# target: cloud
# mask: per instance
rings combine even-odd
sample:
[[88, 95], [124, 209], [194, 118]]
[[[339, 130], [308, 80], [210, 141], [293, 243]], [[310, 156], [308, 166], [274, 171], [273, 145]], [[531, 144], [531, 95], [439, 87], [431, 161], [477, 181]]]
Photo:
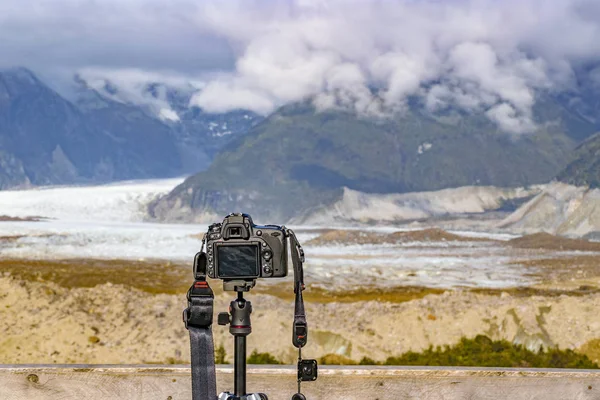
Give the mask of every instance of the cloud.
[[533, 130], [532, 109], [539, 92], [574, 88], [576, 72], [587, 71], [591, 82], [599, 82], [597, 65], [600, 60], [600, 4], [595, 0], [395, 0], [269, 0], [206, 0], [199, 2], [188, 0], [107, 0], [92, 2], [69, 0], [4, 0], [0, 5], [0, 65], [25, 65], [59, 82], [77, 72], [92, 85], [108, 78], [130, 102], [149, 102], [142, 88], [152, 80], [177, 85], [191, 83], [197, 92], [190, 103], [213, 113], [242, 108], [266, 114], [286, 103], [311, 99], [317, 108], [343, 108], [366, 114], [379, 114], [403, 110], [410, 96], [422, 96], [425, 106], [433, 111], [451, 106], [486, 115], [504, 130], [520, 134]]
[[197, 79], [205, 74], [232, 68], [236, 59], [226, 39], [202, 27], [194, 17], [197, 7], [195, 1], [121, 0], [85, 1], [75, 0], [2, 0], [0, 7], [0, 67], [21, 66], [28, 67], [56, 86], [72, 81], [73, 74], [84, 69], [115, 71], [128, 71], [135, 70], [158, 74], [167, 79], [171, 76], [186, 76]]
[[[234, 107], [245, 107], [265, 114], [282, 104], [312, 98], [318, 108], [346, 106], [359, 112], [377, 112], [402, 109], [410, 96], [424, 96], [426, 105], [431, 109], [453, 106], [484, 113], [504, 130], [519, 134], [533, 130], [532, 107], [539, 92], [549, 90], [561, 91], [573, 84], [574, 69], [586, 63], [598, 61], [600, 50], [600, 19], [593, 18], [600, 13], [594, 1], [576, 0], [558, 0], [551, 2], [538, 0], [408, 1], [356, 1], [351, 0], [276, 2], [272, 10], [263, 10], [254, 2], [227, 2], [226, 12], [218, 13], [218, 7], [211, 3], [209, 10], [211, 28], [237, 45], [236, 71], [207, 83], [206, 89], [195, 96], [194, 103], [210, 110], [216, 103], [221, 111], [229, 100]], [[256, 108], [250, 92], [264, 100]], [[236, 98], [228, 94], [245, 93], [244, 99]]]

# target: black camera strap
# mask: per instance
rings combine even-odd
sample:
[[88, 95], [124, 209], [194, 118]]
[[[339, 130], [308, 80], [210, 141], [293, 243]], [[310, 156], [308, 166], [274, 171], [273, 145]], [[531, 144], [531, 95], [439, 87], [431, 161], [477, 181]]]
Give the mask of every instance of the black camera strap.
[[194, 268], [195, 279], [194, 283], [190, 288], [187, 295], [188, 303], [188, 308], [184, 310], [183, 319], [190, 336], [192, 381], [192, 400], [213, 400], [217, 399], [216, 376], [214, 357], [214, 344], [212, 330], [214, 295], [207, 281], [205, 266], [198, 262], [198, 256], [202, 254], [205, 242], [203, 239], [201, 250], [196, 257]]
[[294, 311], [293, 332], [292, 343], [296, 348], [300, 349], [306, 345], [308, 337], [308, 331], [304, 303], [302, 293], [305, 289], [303, 272], [304, 252], [294, 232], [290, 229], [285, 228], [285, 231], [290, 240], [292, 246], [291, 255], [294, 272], [295, 313]]
[[[298, 376], [297, 380], [298, 388], [298, 395], [301, 395], [301, 385], [302, 379], [300, 370], [302, 362], [302, 348], [306, 345], [308, 338], [308, 329], [303, 298], [302, 293], [305, 289], [303, 269], [303, 264], [305, 260], [303, 249], [298, 240], [294, 232], [286, 227], [285, 231], [290, 240], [292, 246], [291, 255], [294, 272], [295, 311], [294, 314], [292, 343], [298, 350]], [[298, 398], [305, 398], [302, 395]]]

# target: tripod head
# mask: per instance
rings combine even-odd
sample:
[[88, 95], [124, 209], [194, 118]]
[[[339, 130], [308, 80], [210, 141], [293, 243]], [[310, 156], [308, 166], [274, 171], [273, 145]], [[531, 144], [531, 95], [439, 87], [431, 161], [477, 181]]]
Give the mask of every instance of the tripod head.
[[223, 291], [234, 291], [240, 293], [245, 292], [249, 292], [256, 284], [256, 280], [223, 280]]

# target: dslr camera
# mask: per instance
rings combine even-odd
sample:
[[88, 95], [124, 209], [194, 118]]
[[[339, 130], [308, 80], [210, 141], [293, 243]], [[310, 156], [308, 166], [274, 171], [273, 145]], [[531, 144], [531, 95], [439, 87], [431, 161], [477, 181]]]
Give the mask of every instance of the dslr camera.
[[207, 274], [210, 278], [228, 281], [252, 281], [258, 278], [275, 278], [286, 277], [288, 273], [287, 256], [287, 239], [284, 227], [276, 225], [255, 226], [249, 214], [233, 213], [224, 218], [223, 222], [210, 225], [206, 237], [206, 266]]

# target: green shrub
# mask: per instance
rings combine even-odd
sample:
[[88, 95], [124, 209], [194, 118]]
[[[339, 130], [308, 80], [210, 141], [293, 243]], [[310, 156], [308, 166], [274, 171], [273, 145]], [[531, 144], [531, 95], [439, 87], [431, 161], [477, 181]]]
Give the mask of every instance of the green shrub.
[[255, 349], [248, 358], [247, 361], [248, 364], [282, 364], [282, 363], [269, 353], [259, 353]]
[[226, 359], [226, 351], [222, 344], [215, 351], [215, 364], [227, 364]]
[[505, 340], [493, 341], [485, 336], [479, 335], [472, 339], [462, 338], [460, 342], [452, 347], [446, 345], [443, 349], [439, 347], [435, 349], [432, 347], [420, 353], [412, 352], [405, 353], [398, 357], [390, 357], [385, 361], [386, 365], [450, 366], [508, 367], [559, 368], [584, 368], [595, 369], [599, 367], [586, 356], [570, 350], [562, 350], [554, 348], [545, 351], [533, 352], [520, 345], [515, 345]]
[[353, 360], [344, 356], [336, 354], [327, 354], [325, 355], [319, 359], [319, 364], [324, 365], [356, 365], [357, 363]]

